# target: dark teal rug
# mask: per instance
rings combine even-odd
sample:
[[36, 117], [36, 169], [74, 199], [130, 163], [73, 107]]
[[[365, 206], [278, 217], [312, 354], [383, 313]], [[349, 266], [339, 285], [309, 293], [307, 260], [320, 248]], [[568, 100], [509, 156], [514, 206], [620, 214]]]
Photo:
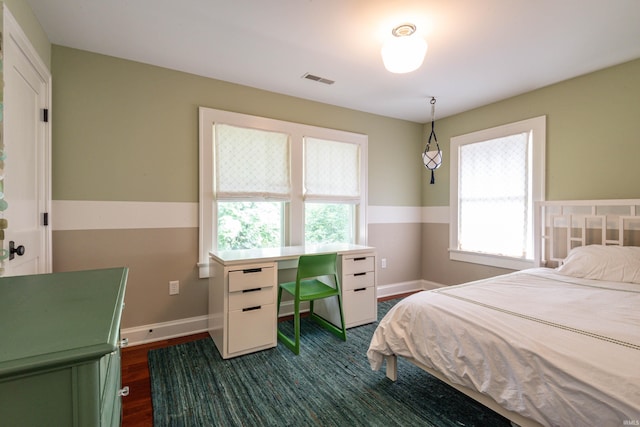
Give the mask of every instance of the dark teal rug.
[[[457, 426], [510, 426], [507, 420], [402, 359], [398, 359], [398, 380], [393, 382], [386, 378], [384, 371], [371, 371], [366, 354], [376, 323], [349, 329], [345, 343], [307, 319], [302, 319], [300, 356], [296, 356], [281, 344], [275, 348], [227, 360], [221, 358], [212, 340], [206, 339], [150, 351], [148, 356], [151, 381], [154, 426]], [[379, 302], [379, 319], [397, 301]]]

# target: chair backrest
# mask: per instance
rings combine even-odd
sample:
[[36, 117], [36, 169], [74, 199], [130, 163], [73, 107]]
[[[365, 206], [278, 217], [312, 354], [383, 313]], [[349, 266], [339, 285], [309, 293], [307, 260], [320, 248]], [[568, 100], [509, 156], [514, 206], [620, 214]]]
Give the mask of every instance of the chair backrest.
[[303, 255], [299, 257], [297, 275], [297, 280], [301, 280], [326, 275], [337, 275], [337, 266], [336, 268], [337, 253], [328, 253], [330, 254], [307, 255]]

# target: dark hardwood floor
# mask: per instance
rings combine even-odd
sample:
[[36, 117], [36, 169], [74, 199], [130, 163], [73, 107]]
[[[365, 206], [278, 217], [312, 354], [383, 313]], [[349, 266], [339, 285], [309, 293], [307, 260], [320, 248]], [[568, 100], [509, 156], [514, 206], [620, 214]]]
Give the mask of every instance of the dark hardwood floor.
[[[209, 337], [209, 333], [205, 333], [158, 341], [153, 343], [123, 348], [121, 352], [122, 386], [129, 386], [129, 395], [122, 398], [123, 414], [122, 427], [138, 427], [153, 426], [150, 380], [147, 354], [149, 350], [176, 345], [182, 343]], [[384, 298], [378, 298], [379, 301], [404, 297], [411, 293]]]
[[127, 427], [138, 427], [153, 426], [150, 380], [147, 355], [148, 351], [152, 349], [161, 348], [208, 337], [210, 335], [207, 332], [199, 334], [159, 341], [153, 343], [123, 348], [121, 352], [122, 382], [122, 386], [129, 386], [129, 395], [122, 398], [123, 416], [122, 426]]

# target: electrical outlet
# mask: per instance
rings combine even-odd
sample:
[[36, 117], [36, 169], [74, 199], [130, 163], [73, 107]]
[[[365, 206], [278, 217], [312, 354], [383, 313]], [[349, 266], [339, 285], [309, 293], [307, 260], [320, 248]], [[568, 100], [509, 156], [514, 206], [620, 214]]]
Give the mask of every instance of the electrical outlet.
[[175, 295], [179, 294], [179, 281], [170, 281], [169, 284], [169, 295]]
[[387, 260], [386, 258], [382, 258], [381, 261], [381, 267], [382, 269], [386, 269], [387, 267]]

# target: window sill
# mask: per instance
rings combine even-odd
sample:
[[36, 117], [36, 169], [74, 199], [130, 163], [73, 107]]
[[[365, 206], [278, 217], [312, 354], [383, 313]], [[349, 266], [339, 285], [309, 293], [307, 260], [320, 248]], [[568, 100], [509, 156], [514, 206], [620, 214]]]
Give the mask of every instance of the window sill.
[[450, 260], [467, 262], [472, 263], [509, 269], [516, 270], [522, 270], [535, 267], [534, 260], [530, 260], [496, 255], [473, 252], [462, 251], [455, 249], [449, 249]]
[[202, 279], [206, 279], [212, 277], [212, 275], [213, 269], [210, 268], [211, 266], [210, 262], [198, 262], [197, 265], [199, 272], [199, 278]]

